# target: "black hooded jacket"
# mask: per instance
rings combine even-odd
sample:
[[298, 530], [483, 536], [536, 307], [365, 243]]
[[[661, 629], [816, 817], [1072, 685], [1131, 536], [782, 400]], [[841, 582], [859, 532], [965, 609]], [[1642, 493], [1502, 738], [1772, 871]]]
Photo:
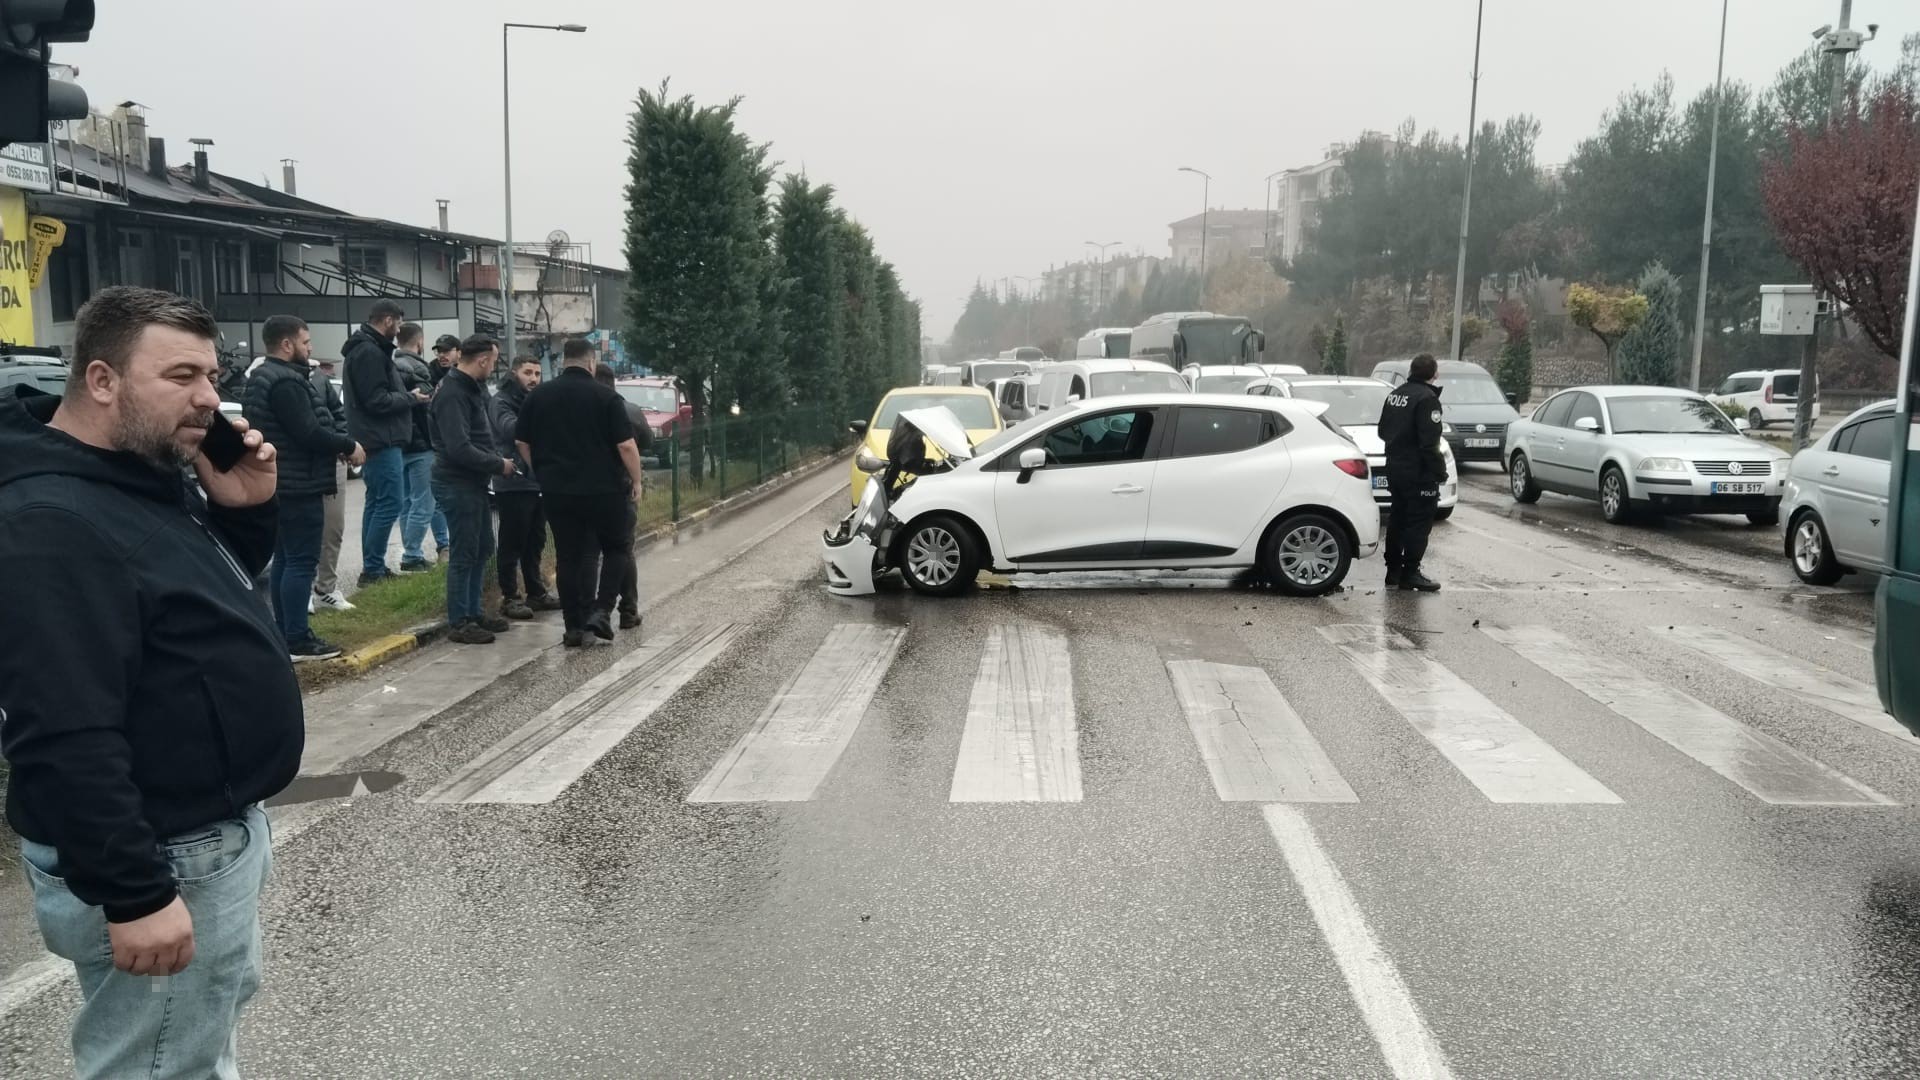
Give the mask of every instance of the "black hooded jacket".
[[240, 510], [210, 506], [181, 470], [160, 469], [131, 454], [97, 450], [47, 425], [60, 399], [18, 387], [0, 393], [0, 568], [0, 748], [11, 767], [6, 804], [8, 821], [20, 836], [55, 847], [61, 876], [82, 902], [103, 907], [109, 921], [130, 921], [170, 904], [177, 888], [159, 841], [225, 818], [284, 789], [297, 772], [304, 745], [303, 703], [287, 652], [265, 600], [252, 585], [271, 555], [277, 515], [275, 502]]
[[1396, 487], [1415, 484], [1424, 489], [1436, 489], [1446, 481], [1447, 471], [1440, 447], [1443, 434], [1443, 420], [1438, 388], [1423, 382], [1408, 381], [1391, 392], [1386, 399], [1377, 431], [1385, 444], [1386, 464], [1391, 483]]

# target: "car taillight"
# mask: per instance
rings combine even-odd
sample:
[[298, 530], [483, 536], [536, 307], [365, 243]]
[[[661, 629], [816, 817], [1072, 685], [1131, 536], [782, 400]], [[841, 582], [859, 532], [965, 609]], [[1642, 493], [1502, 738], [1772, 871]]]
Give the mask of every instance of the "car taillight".
[[1334, 463], [1340, 470], [1358, 479], [1367, 480], [1370, 475], [1368, 463], [1365, 458], [1346, 458], [1344, 459], [1337, 459]]
[[1774, 400], [1774, 386], [1770, 383], [1764, 388], [1764, 402], [1771, 404]]

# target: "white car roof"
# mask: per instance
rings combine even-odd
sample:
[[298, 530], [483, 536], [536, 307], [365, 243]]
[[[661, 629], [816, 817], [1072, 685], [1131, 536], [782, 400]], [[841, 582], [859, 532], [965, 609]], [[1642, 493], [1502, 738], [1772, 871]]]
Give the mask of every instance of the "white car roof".
[[1664, 396], [1680, 398], [1691, 398], [1703, 396], [1686, 389], [1657, 386], [1625, 385], [1596, 385], [1572, 387], [1567, 389], [1584, 391], [1603, 398], [1618, 396]]
[[1264, 378], [1268, 373], [1260, 367], [1251, 365], [1194, 365], [1182, 370], [1196, 372], [1202, 377], [1224, 375], [1247, 375]]
[[1161, 392], [1163, 393], [1112, 395], [1086, 399], [1058, 407], [1044, 414], [1049, 422], [1083, 411], [1109, 411], [1126, 408], [1151, 406], [1228, 407], [1261, 409], [1280, 413], [1297, 423], [1308, 422], [1326, 409], [1325, 403], [1310, 402], [1288, 398], [1228, 395], [1200, 395]]
[[1050, 366], [1054, 368], [1073, 368], [1082, 370], [1087, 374], [1139, 371], [1174, 371], [1168, 364], [1146, 359], [1081, 359], [1058, 362]]

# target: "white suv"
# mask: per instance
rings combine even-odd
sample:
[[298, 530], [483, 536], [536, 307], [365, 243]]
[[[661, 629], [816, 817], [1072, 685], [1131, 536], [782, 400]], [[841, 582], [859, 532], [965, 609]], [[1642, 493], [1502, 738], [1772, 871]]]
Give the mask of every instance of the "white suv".
[[[1708, 396], [1721, 408], [1736, 406], [1743, 411], [1750, 426], [1757, 430], [1777, 422], [1793, 422], [1797, 408], [1800, 373], [1797, 369], [1759, 370], [1737, 372], [1731, 375]], [[1817, 397], [1812, 406], [1812, 416], [1816, 421], [1820, 416]]]

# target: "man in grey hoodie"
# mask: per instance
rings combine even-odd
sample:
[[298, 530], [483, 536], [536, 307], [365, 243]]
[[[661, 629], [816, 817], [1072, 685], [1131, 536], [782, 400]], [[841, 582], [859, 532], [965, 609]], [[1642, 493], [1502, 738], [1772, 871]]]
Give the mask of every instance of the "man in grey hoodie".
[[[448, 528], [445, 516], [437, 509], [431, 483], [433, 456], [428, 403], [415, 405], [412, 418], [412, 435], [403, 450], [404, 495], [400, 522], [403, 548], [400, 569], [405, 573], [428, 571], [434, 564], [423, 552], [426, 533], [431, 524], [438, 554], [443, 558], [449, 549]], [[407, 322], [398, 329], [392, 361], [407, 392], [424, 391], [430, 394], [438, 382], [424, 356], [424, 329], [417, 323]]]

